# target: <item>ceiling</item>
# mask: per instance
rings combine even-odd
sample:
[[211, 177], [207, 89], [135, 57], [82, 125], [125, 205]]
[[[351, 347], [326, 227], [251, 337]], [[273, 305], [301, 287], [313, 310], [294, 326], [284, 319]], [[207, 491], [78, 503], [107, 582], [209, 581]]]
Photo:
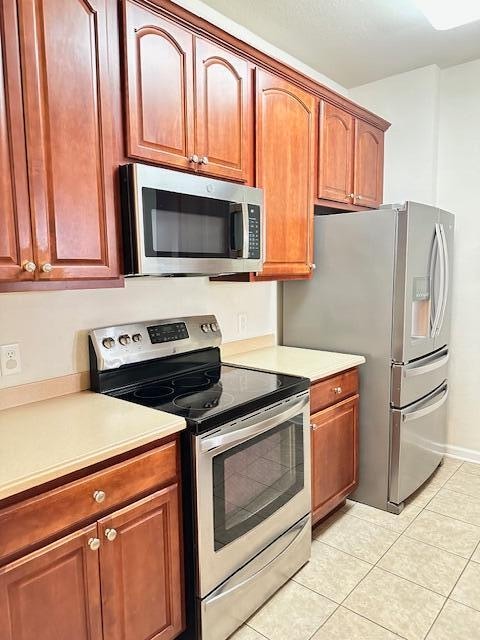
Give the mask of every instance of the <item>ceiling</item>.
[[445, 67], [480, 58], [480, 21], [446, 31], [436, 31], [410, 0], [203, 0], [206, 4], [228, 17], [347, 88], [353, 87], [426, 65], [434, 64]]

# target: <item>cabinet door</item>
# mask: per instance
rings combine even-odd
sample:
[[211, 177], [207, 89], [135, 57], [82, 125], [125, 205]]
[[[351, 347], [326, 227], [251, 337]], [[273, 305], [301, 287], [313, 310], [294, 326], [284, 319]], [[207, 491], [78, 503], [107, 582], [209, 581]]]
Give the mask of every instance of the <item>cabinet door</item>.
[[201, 158], [208, 157], [208, 164], [199, 164], [200, 172], [237, 180], [248, 181], [253, 149], [253, 105], [251, 93], [250, 70], [248, 62], [228, 52], [215, 44], [197, 37], [195, 46], [196, 62], [196, 138], [195, 151]]
[[18, 29], [15, 0], [4, 0], [0, 7], [0, 186], [0, 281], [13, 280], [26, 280], [34, 278], [33, 273], [26, 272], [22, 266], [25, 262], [33, 260], [27, 178], [21, 85], [21, 72], [19, 54], [19, 45], [17, 37]]
[[102, 541], [100, 556], [104, 633], [105, 638], [119, 640], [169, 640], [174, 638], [184, 629], [181, 548], [181, 538], [179, 520], [179, 490], [176, 483], [99, 521], [99, 536]]
[[357, 119], [355, 123], [355, 144], [354, 167], [354, 204], [372, 208], [376, 208], [382, 203], [383, 195], [384, 134], [381, 130], [380, 130], [367, 123]]
[[110, 104], [110, 89], [107, 43], [106, 0], [24, 0], [18, 3], [22, 54], [24, 59], [23, 74], [29, 177], [32, 212], [40, 279], [110, 278], [118, 276], [118, 265], [114, 194], [113, 133]]
[[127, 101], [126, 107], [128, 156], [182, 168], [197, 168], [188, 160], [193, 153], [194, 135], [193, 102], [193, 37], [192, 33], [131, 0], [124, 0], [124, 36]]
[[266, 220], [266, 247], [264, 268], [259, 277], [267, 279], [285, 278], [303, 278], [311, 276], [313, 244], [313, 189], [314, 167], [314, 127], [315, 98], [288, 82], [264, 71], [257, 71], [257, 186], [263, 188]]
[[321, 100], [320, 105], [319, 136], [318, 181], [318, 198], [348, 203], [352, 203], [353, 175], [354, 134], [354, 117], [341, 109]]
[[358, 479], [358, 395], [351, 398], [311, 416], [312, 430], [312, 501], [313, 523], [317, 522], [343, 501], [355, 489]]
[[102, 640], [102, 633], [98, 552], [89, 549], [88, 540], [97, 536], [97, 526], [93, 525], [7, 565], [0, 569], [0, 639], [5, 640], [48, 640], [70, 638], [77, 640]]

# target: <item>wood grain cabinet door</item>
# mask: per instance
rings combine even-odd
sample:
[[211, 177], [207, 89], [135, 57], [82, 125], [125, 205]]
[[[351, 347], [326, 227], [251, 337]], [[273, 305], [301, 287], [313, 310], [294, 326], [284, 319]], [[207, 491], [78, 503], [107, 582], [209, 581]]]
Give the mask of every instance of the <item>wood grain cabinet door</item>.
[[343, 110], [322, 100], [320, 104], [319, 129], [318, 187], [318, 198], [348, 203], [352, 203], [353, 177], [354, 133], [354, 117]]
[[251, 94], [250, 69], [248, 62], [228, 52], [215, 44], [201, 38], [196, 38], [195, 49], [196, 71], [196, 107], [195, 111], [196, 125], [196, 139], [195, 150], [200, 159], [207, 158], [207, 164], [200, 162], [199, 172], [241, 181], [248, 181], [253, 149], [253, 102]]
[[191, 32], [162, 17], [154, 11], [141, 6], [132, 0], [124, 0], [124, 40], [126, 83], [127, 149], [128, 156], [181, 168], [196, 168], [189, 160], [194, 151], [193, 84], [193, 36]]
[[257, 186], [264, 189], [264, 197], [266, 224], [266, 247], [264, 268], [259, 277], [266, 279], [301, 278], [311, 277], [313, 244], [313, 195], [314, 173], [315, 98], [289, 82], [263, 71], [257, 71], [256, 149], [257, 167]]
[[99, 521], [99, 536], [102, 541], [100, 556], [104, 633], [104, 638], [119, 640], [169, 640], [177, 637], [184, 627], [181, 546], [179, 518], [179, 493], [177, 485], [172, 485]]
[[23, 0], [18, 3], [21, 48], [23, 59], [23, 78], [30, 192], [39, 279], [51, 280], [118, 277], [118, 264], [114, 190], [113, 129], [110, 101], [111, 86], [109, 78], [106, 0]]
[[358, 394], [311, 416], [312, 430], [312, 518], [314, 523], [321, 519], [342, 502], [354, 489], [358, 481]]
[[383, 197], [384, 140], [384, 132], [361, 120], [356, 119], [355, 126], [354, 184], [354, 204], [372, 208], [376, 208], [382, 203]]
[[17, 17], [15, 0], [3, 0], [0, 7], [0, 281], [32, 280], [35, 274], [22, 269], [25, 262], [33, 262], [34, 257], [32, 244], [25, 149], [25, 143], [19, 50]]
[[88, 540], [97, 536], [97, 526], [93, 525], [9, 564], [0, 569], [0, 639], [5, 640], [48, 640], [73, 638], [77, 640], [102, 640], [101, 604], [98, 551], [92, 551], [88, 545]]

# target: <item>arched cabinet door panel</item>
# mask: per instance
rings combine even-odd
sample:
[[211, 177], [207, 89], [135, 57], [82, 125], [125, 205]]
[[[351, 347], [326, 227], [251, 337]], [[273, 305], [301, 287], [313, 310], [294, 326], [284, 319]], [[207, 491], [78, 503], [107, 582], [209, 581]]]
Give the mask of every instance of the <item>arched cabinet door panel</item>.
[[339, 202], [351, 203], [353, 184], [354, 118], [348, 113], [322, 100], [320, 103], [319, 136], [318, 185], [318, 197]]
[[259, 277], [265, 279], [302, 278], [310, 277], [313, 269], [313, 209], [315, 110], [316, 102], [314, 97], [288, 82], [264, 71], [257, 71], [257, 113], [256, 117], [257, 149], [257, 186], [264, 189], [266, 226], [265, 261], [263, 270]]
[[196, 107], [195, 111], [196, 123], [196, 140], [195, 149], [200, 159], [207, 158], [207, 162], [200, 162], [199, 172], [241, 181], [248, 181], [252, 163], [253, 141], [253, 104], [251, 94], [251, 70], [248, 62], [212, 43], [201, 38], [196, 38], [195, 52], [196, 66]]
[[23, 86], [32, 223], [36, 248], [37, 277], [42, 280], [58, 280], [119, 277], [114, 186], [114, 150], [108, 45], [107, 0], [23, 0], [18, 3], [20, 43], [22, 55]]
[[193, 37], [192, 33], [131, 0], [125, 0], [123, 6], [126, 85], [127, 151], [129, 156], [181, 168], [196, 168], [189, 160], [194, 152], [193, 90]]
[[0, 281], [32, 280], [35, 274], [26, 270], [22, 267], [29, 262], [33, 262], [33, 253], [28, 192], [21, 80], [21, 71], [19, 54], [17, 13], [15, 0], [4, 0], [0, 7], [0, 187]]
[[355, 125], [355, 158], [354, 181], [354, 191], [355, 195], [354, 204], [372, 208], [376, 208], [382, 203], [383, 195], [384, 137], [384, 132], [361, 120], [357, 119]]

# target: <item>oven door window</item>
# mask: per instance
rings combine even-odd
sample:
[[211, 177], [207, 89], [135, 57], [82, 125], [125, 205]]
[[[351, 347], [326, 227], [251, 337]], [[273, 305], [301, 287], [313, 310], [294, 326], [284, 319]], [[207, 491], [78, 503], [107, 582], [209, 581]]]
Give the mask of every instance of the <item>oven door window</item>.
[[241, 205], [227, 201], [160, 190], [144, 187], [142, 191], [144, 226], [145, 257], [224, 258], [237, 257], [239, 249], [239, 223], [241, 216], [236, 215], [241, 209]]
[[226, 546], [260, 524], [304, 489], [303, 414], [299, 415], [279, 425], [264, 433], [220, 454], [213, 459], [214, 539], [214, 547], [216, 551]]

